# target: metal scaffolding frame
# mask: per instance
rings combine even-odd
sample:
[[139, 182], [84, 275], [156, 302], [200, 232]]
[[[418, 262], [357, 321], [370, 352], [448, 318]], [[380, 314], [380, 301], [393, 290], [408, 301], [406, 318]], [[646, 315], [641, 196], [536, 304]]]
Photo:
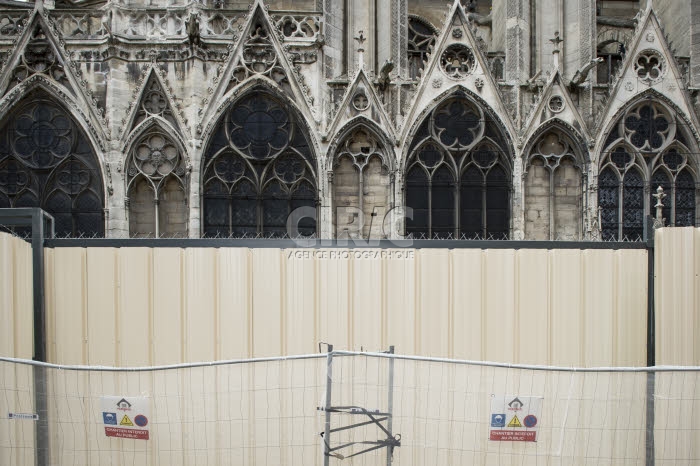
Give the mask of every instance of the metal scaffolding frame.
[[[364, 407], [358, 406], [333, 406], [332, 401], [333, 367], [333, 345], [328, 344], [325, 401], [325, 406], [316, 408], [325, 413], [325, 430], [319, 435], [323, 438], [324, 450], [324, 466], [329, 466], [331, 456], [343, 460], [384, 448], [386, 448], [386, 465], [391, 466], [394, 448], [401, 446], [401, 434], [393, 434], [393, 418], [394, 358], [389, 358], [387, 405], [387, 410], [383, 412], [377, 410], [371, 411]], [[356, 441], [344, 443], [335, 446], [331, 444], [331, 434], [362, 427], [375, 424], [383, 438], [372, 441]], [[342, 414], [365, 417], [369, 419], [334, 428], [331, 427], [332, 414]], [[364, 446], [364, 449], [346, 456], [340, 453], [341, 450], [352, 447], [358, 445]], [[394, 346], [390, 346], [387, 354], [394, 354]], [[386, 426], [381, 423], [386, 422]]]

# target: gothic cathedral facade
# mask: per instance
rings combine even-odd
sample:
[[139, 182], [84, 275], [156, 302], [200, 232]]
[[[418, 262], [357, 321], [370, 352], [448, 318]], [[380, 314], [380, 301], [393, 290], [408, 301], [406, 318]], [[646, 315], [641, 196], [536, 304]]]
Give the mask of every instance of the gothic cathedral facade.
[[41, 207], [53, 216], [60, 236], [153, 237], [283, 237], [295, 234], [328, 238], [528, 239], [535, 240], [636, 240], [642, 235], [645, 218], [655, 210], [657, 187], [663, 188], [663, 217], [667, 226], [697, 226], [700, 212], [700, 2], [669, 0], [454, 0], [250, 0], [0, 0], [0, 207]]

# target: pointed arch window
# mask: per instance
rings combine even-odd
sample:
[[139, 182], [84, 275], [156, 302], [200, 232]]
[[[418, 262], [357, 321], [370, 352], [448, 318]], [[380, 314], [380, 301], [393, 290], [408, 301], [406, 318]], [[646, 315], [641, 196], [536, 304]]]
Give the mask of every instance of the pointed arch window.
[[572, 139], [557, 130], [550, 130], [542, 135], [533, 146], [528, 157], [525, 175], [525, 239], [542, 240], [558, 239], [563, 240], [580, 240], [582, 215], [582, 172], [580, 160], [574, 153]]
[[[268, 92], [258, 89], [233, 104], [220, 120], [205, 151], [203, 166], [203, 235], [211, 237], [218, 236], [247, 236], [284, 237], [287, 233], [287, 217], [297, 208], [316, 209], [318, 199], [315, 160], [300, 118], [277, 97]], [[316, 233], [316, 220], [306, 216], [298, 226], [301, 234], [309, 236]]]
[[687, 139], [683, 133], [684, 124], [674, 114], [659, 103], [647, 100], [630, 107], [618, 121], [608, 137], [606, 148], [601, 156], [601, 167], [598, 182], [598, 200], [602, 235], [605, 240], [637, 240], [642, 237], [645, 216], [655, 214], [656, 199], [652, 196], [660, 185], [666, 194], [662, 211], [666, 226], [691, 226], [696, 224], [697, 199], [696, 190], [697, 171], [685, 142]]
[[437, 32], [434, 27], [424, 20], [416, 16], [409, 16], [408, 21], [408, 57], [409, 77], [414, 80], [417, 79], [420, 72], [428, 58], [428, 54], [435, 43]]
[[137, 139], [130, 154], [127, 171], [128, 185], [129, 228], [131, 237], [187, 237], [187, 180], [186, 159], [179, 146], [166, 131], [157, 126], [150, 129]]
[[345, 137], [335, 158], [332, 179], [335, 233], [337, 238], [386, 238], [388, 233], [383, 227], [385, 216], [391, 208], [391, 199], [392, 185], [389, 160], [386, 149], [371, 132], [363, 128], [358, 128]]
[[22, 100], [12, 112], [0, 125], [0, 208], [17, 207], [40, 207], [54, 216], [56, 233], [63, 236], [104, 236], [104, 201], [103, 184], [97, 157], [83, 130], [76, 124], [68, 112], [55, 103], [56, 99], [37, 89]]
[[406, 219], [406, 231], [415, 237], [438, 238], [482, 238], [507, 239], [510, 228], [510, 194], [511, 182], [510, 167], [504, 153], [500, 129], [495, 127], [492, 116], [487, 116], [479, 106], [464, 98], [454, 97], [437, 107], [423, 122], [411, 146], [406, 172], [405, 204], [413, 210], [413, 219]]

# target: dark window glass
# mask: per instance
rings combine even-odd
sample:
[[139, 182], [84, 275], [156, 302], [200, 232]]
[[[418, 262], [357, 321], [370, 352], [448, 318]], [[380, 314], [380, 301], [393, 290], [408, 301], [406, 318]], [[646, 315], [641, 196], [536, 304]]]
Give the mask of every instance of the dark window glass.
[[482, 173], [477, 167], [472, 165], [462, 175], [461, 181], [460, 204], [460, 214], [461, 232], [462, 236], [471, 239], [478, 238], [483, 235], [484, 227], [483, 217], [484, 197], [484, 179]]
[[406, 225], [407, 231], [412, 233], [417, 237], [424, 237], [429, 235], [429, 211], [430, 207], [429, 198], [429, 184], [427, 175], [424, 169], [419, 166], [414, 166], [408, 173], [406, 180], [407, 189], [406, 196], [406, 205], [413, 209], [413, 218], [406, 218]]
[[608, 167], [599, 175], [598, 203], [600, 211], [602, 236], [605, 241], [618, 240], [619, 230], [619, 180], [612, 168]]
[[454, 177], [447, 167], [444, 165], [434, 171], [432, 178], [431, 204], [432, 222], [432, 233], [431, 238], [450, 238], [455, 236], [455, 188]]
[[61, 236], [104, 236], [104, 219], [103, 215], [104, 199], [102, 179], [97, 158], [86, 136], [66, 111], [55, 103], [55, 99], [40, 91], [35, 91], [24, 99], [0, 127], [0, 138], [3, 142], [0, 146], [0, 207], [41, 207], [54, 216], [56, 233]]
[[[292, 210], [301, 207], [316, 207], [317, 200], [315, 160], [301, 121], [289, 108], [278, 99], [262, 90], [252, 93], [235, 103], [219, 121], [204, 157], [203, 232], [204, 236], [254, 236], [258, 235], [279, 237], [287, 235], [287, 219]], [[311, 235], [316, 233], [316, 221], [312, 218], [304, 218], [299, 225], [301, 235]]]
[[643, 234], [644, 210], [644, 183], [641, 174], [635, 169], [626, 172], [623, 182], [623, 238], [634, 241], [641, 239]]
[[[291, 204], [291, 210], [293, 211], [298, 208], [307, 207], [311, 209], [316, 209], [316, 193], [314, 188], [309, 182], [303, 181], [296, 188], [292, 193]], [[314, 234], [316, 230], [316, 220], [312, 217], [303, 217], [300, 221], [297, 226], [301, 235], [308, 236]]]
[[482, 238], [507, 239], [510, 231], [510, 172], [504, 165], [503, 151], [493, 140], [502, 140], [500, 129], [493, 123], [495, 118], [465, 98], [458, 97], [449, 99], [435, 109], [425, 120], [430, 124], [417, 135], [422, 141], [411, 153], [406, 181], [406, 205], [414, 209], [414, 219], [406, 221], [407, 233], [434, 238], [454, 238], [467, 239]]
[[495, 239], [507, 239], [509, 228], [509, 181], [505, 171], [502, 167], [497, 165], [490, 170], [486, 179], [486, 232]]
[[[230, 206], [230, 221], [227, 226], [233, 236], [242, 237], [255, 236], [258, 232], [258, 226], [257, 222], [258, 214], [258, 201], [255, 188], [249, 180], [246, 179], [241, 181], [234, 186], [228, 207]], [[227, 233], [224, 230], [223, 234]]]
[[204, 235], [209, 237], [224, 236], [228, 234], [229, 226], [229, 196], [227, 187], [223, 183], [216, 179], [209, 181], [205, 187], [203, 192], [207, 193], [207, 202], [204, 203], [204, 208], [203, 217], [205, 226]]
[[[666, 226], [694, 225], [696, 206], [694, 180], [692, 174], [693, 160], [685, 146], [681, 142], [686, 140], [686, 125], [667, 108], [654, 98], [647, 98], [625, 110], [606, 139], [608, 145], [601, 154], [601, 166], [608, 167], [599, 175], [599, 201], [604, 239], [638, 240], [641, 236], [647, 216], [656, 217], [657, 189], [661, 187], [665, 196], [662, 200], [663, 206], [661, 213]], [[613, 195], [613, 178], [624, 180], [617, 198]]]
[[676, 176], [675, 207], [675, 226], [695, 226], [695, 210], [696, 206], [695, 195], [695, 182], [692, 176], [688, 170], [683, 170]]
[[263, 233], [267, 236], [271, 235], [276, 236], [283, 236], [285, 232], [286, 221], [289, 213], [289, 208], [288, 196], [279, 182], [273, 181], [267, 185], [263, 193], [262, 205], [263, 215]]

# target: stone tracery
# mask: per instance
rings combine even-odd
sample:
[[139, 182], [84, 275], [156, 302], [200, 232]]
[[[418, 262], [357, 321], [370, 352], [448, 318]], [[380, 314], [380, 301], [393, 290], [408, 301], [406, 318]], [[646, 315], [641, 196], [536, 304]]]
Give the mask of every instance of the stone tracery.
[[[200, 7], [203, 47], [187, 48], [183, 18], [187, 15], [178, 5], [155, 2], [133, 11], [119, 3], [107, 10], [80, 7], [68, 8], [65, 3], [32, 17], [18, 7], [0, 14], [0, 36], [5, 38], [0, 47], [0, 62], [10, 65], [6, 82], [10, 89], [6, 100], [8, 106], [29, 87], [39, 84], [64, 100], [71, 112], [79, 118], [105, 162], [105, 185], [108, 193], [112, 195], [112, 180], [126, 181], [130, 153], [127, 149], [120, 160], [115, 154], [122, 146], [135, 147], [148, 119], [159, 118], [163, 132], [171, 134], [182, 132], [182, 139], [175, 137], [192, 157], [200, 157], [199, 137], [210, 133], [217, 120], [210, 115], [219, 114], [222, 102], [210, 103], [229, 90], [235, 95], [245, 92], [252, 82], [274, 88], [273, 80], [288, 91], [290, 79], [296, 98], [302, 93], [310, 105], [303, 107], [302, 112], [311, 124], [310, 135], [317, 131], [321, 149], [328, 140], [335, 140], [334, 130], [324, 135], [324, 113], [328, 111], [327, 92], [343, 95], [345, 73], [357, 57], [353, 52], [354, 45], [345, 43], [347, 38], [331, 36], [329, 27], [340, 25], [328, 10], [308, 5], [308, 9], [280, 10], [282, 3], [268, 2], [255, 4], [250, 9], [217, 1]], [[495, 18], [468, 15], [469, 28], [453, 22], [441, 23], [443, 15], [431, 13], [430, 8], [398, 2], [384, 18], [392, 22], [392, 30], [382, 37], [391, 38], [384, 44], [381, 40], [365, 50], [369, 76], [373, 80], [385, 57], [377, 55], [383, 53], [396, 64], [392, 79], [382, 100], [389, 125], [395, 125], [391, 135], [403, 140], [407, 126], [415, 125], [412, 117], [426, 108], [419, 108], [406, 117], [418, 88], [427, 106], [441, 92], [453, 86], [470, 67], [454, 57], [445, 60], [445, 71], [455, 74], [451, 80], [440, 67], [443, 49], [433, 50], [437, 32], [429, 23], [441, 24], [440, 37], [445, 37], [444, 46], [474, 44], [470, 39], [484, 39], [489, 46], [484, 56], [490, 64], [501, 63], [502, 71], [483, 69], [499, 82], [495, 94], [491, 85], [494, 81], [480, 74], [462, 82], [493, 106], [494, 95], [499, 93], [507, 112], [515, 119], [528, 114], [527, 106], [532, 88], [523, 90], [524, 100], [518, 101], [505, 79], [523, 71], [519, 62], [519, 52], [508, 49], [510, 42], [501, 46], [488, 34], [494, 32], [490, 22]], [[616, 147], [609, 160], [620, 171], [629, 163], [636, 163], [636, 153], [649, 163], [659, 150], [665, 171], [654, 170], [649, 180], [642, 175], [644, 183], [658, 183], [668, 187], [687, 185], [687, 191], [676, 189], [678, 196], [668, 196], [666, 203], [694, 195], [692, 191], [695, 174], [692, 170], [674, 172], [673, 167], [681, 166], [685, 159], [675, 160], [670, 147], [679, 147], [678, 152], [693, 151], [695, 133], [679, 131], [680, 123], [691, 128], [691, 118], [684, 116], [676, 121], [665, 120], [662, 112], [653, 105], [626, 113], [628, 120], [616, 129], [627, 145]], [[645, 41], [648, 27], [639, 38], [642, 45], [630, 54], [624, 70], [628, 75], [618, 88], [633, 93], [663, 81], [657, 88], [684, 113], [685, 108], [672, 93], [676, 91], [687, 92], [683, 68], [689, 61], [680, 57], [680, 74], [675, 72], [679, 65], [663, 46], [663, 36], [654, 36], [654, 41]], [[480, 127], [469, 118], [447, 113], [444, 121], [438, 121], [430, 134], [437, 135], [436, 153], [475, 151], [479, 141], [487, 137], [497, 140], [493, 133], [479, 133]], [[601, 111], [589, 108], [574, 96], [560, 100], [555, 97], [547, 104], [552, 112], [562, 112], [561, 118], [569, 119], [572, 112], [580, 111], [584, 119], [600, 117]], [[527, 196], [518, 179], [513, 188], [513, 232], [522, 233], [525, 229], [520, 209], [526, 207]], [[633, 37], [622, 38], [618, 33], [597, 39], [603, 47], [598, 52], [609, 52], [621, 60], [625, 56], [621, 43], [631, 46]], [[276, 151], [279, 144], [259, 133], [248, 149], [236, 145], [237, 150], [254, 151], [264, 159]], [[154, 69], [166, 89], [155, 88], [142, 101], [135, 100], [149, 69]], [[435, 65], [425, 86], [411, 77], [409, 58], [415, 58], [416, 76], [431, 52]], [[374, 118], [375, 106], [365, 107], [367, 103], [361, 94], [351, 95], [353, 108], [369, 118]], [[613, 87], [596, 86], [592, 76], [592, 101], [600, 109], [606, 101], [605, 93], [613, 91]], [[108, 227], [116, 234], [124, 235], [123, 217], [111, 216]], [[117, 147], [110, 133], [115, 127], [106, 120], [105, 113], [123, 124], [117, 125], [122, 145]], [[431, 169], [446, 164], [445, 160], [435, 156], [431, 159], [427, 152], [422, 159]], [[21, 170], [15, 170], [16, 175], [3, 177], [15, 186], [25, 186]], [[320, 86], [307, 94], [298, 76], [304, 76]], [[109, 209], [123, 207], [125, 194], [119, 188]], [[282, 179], [293, 179], [295, 171], [271, 168]], [[390, 146], [396, 145], [396, 152], [402, 154], [416, 150], [400, 147], [404, 143], [391, 140]], [[320, 180], [318, 188], [322, 197], [333, 195]], [[517, 175], [530, 173], [525, 163], [517, 166]], [[160, 41], [147, 43], [148, 27]], [[333, 53], [304, 56], [308, 51], [317, 52], [320, 48]], [[195, 205], [192, 221], [195, 229], [200, 218]], [[233, 82], [218, 82], [231, 73], [235, 67]], [[619, 169], [614, 160], [631, 158], [634, 162], [623, 162]], [[19, 153], [25, 150], [26, 141], [17, 141]], [[118, 102], [125, 95], [133, 96], [129, 103]], [[326, 216], [326, 229], [332, 228], [331, 216]], [[403, 178], [404, 170], [400, 168], [395, 172], [399, 180]], [[196, 179], [191, 194], [196, 194], [200, 182]], [[369, 42], [375, 40], [370, 29], [366, 29]], [[61, 126], [56, 126], [56, 138], [61, 138]], [[400, 207], [403, 201], [397, 192], [396, 204]], [[195, 88], [191, 96], [181, 92], [190, 90], [190, 85]], [[681, 215], [680, 201], [677, 202], [676, 216]], [[333, 80], [327, 89], [323, 87], [324, 80]], [[598, 170], [593, 168], [589, 174], [594, 179]], [[233, 178], [235, 170], [221, 176]], [[528, 134], [528, 128], [521, 126], [522, 134]], [[186, 76], [181, 84], [175, 77]], [[105, 88], [113, 89], [105, 98]], [[606, 67], [608, 74], [617, 67]], [[315, 106], [310, 95], [319, 100]], [[596, 38], [589, 36], [581, 44]], [[545, 69], [538, 81], [544, 81]], [[166, 108], [168, 99], [174, 108]], [[586, 187], [595, 193], [596, 186]], [[407, 34], [408, 44], [401, 41]], [[644, 205], [649, 203], [643, 192]], [[513, 53], [505, 60], [506, 51]], [[117, 84], [121, 78], [127, 85]], [[574, 121], [575, 130], [582, 130]], [[645, 137], [649, 127], [654, 130]], [[307, 66], [320, 60], [315, 67]], [[479, 167], [479, 161], [474, 160], [474, 166]], [[529, 150], [521, 155], [529, 157]], [[254, 79], [263, 76], [272, 79]], [[56, 145], [59, 154], [62, 146]], [[456, 120], [448, 125], [445, 121]]]
[[155, 125], [139, 137], [133, 147], [127, 170], [127, 190], [129, 194], [130, 226], [130, 234], [135, 237], [152, 236], [156, 237], [169, 236], [187, 236], [186, 194], [187, 178], [186, 159], [177, 144], [168, 133]]
[[405, 205], [413, 209], [413, 219], [407, 220], [406, 232], [416, 237], [439, 238], [485, 238], [504, 239], [510, 236], [510, 168], [505, 153], [503, 139], [495, 140], [486, 134], [500, 134], [482, 108], [464, 97], [453, 97], [446, 100], [433, 110], [423, 123], [414, 138], [406, 169], [406, 194]]
[[466, 46], [462, 44], [452, 44], [443, 53], [440, 60], [440, 64], [442, 69], [449, 78], [457, 80], [463, 79], [471, 73], [475, 65], [475, 58], [473, 52]]
[[89, 141], [70, 115], [43, 91], [37, 90], [24, 98], [13, 113], [13, 117], [5, 119], [0, 128], [0, 207], [42, 207], [55, 217], [56, 234], [76, 236], [81, 235], [104, 235], [103, 207], [104, 203], [103, 184], [98, 161]]
[[[230, 106], [219, 122], [205, 152], [202, 183], [203, 187], [203, 236], [283, 236], [287, 233], [286, 224], [288, 215], [295, 209], [301, 207], [315, 209], [317, 201], [315, 157], [296, 113], [274, 95], [259, 89], [253, 91]], [[301, 233], [307, 235], [314, 234], [316, 230], [315, 219], [306, 218], [299, 226]]]
[[642, 236], [645, 216], [650, 214], [653, 203], [650, 197], [657, 186], [662, 186], [669, 196], [665, 199], [664, 216], [668, 224], [679, 226], [694, 225], [696, 212], [695, 180], [697, 176], [689, 150], [682, 141], [685, 140], [676, 116], [659, 103], [642, 101], [631, 107], [619, 118], [608, 139], [601, 158], [598, 197], [603, 239], [638, 239]]
[[243, 82], [250, 77], [256, 75], [262, 75], [271, 79], [276, 83], [291, 96], [293, 96], [288, 76], [284, 68], [281, 66], [280, 59], [270, 36], [271, 33], [261, 20], [257, 20], [252, 23], [241, 52], [241, 55], [233, 72], [229, 89]]
[[11, 85], [15, 85], [25, 80], [30, 76], [34, 74], [42, 74], [47, 76], [71, 90], [62, 61], [56, 51], [48, 40], [45, 32], [40, 25], [36, 25], [32, 33], [30, 40], [20, 58], [20, 62], [15, 69], [13, 73], [13, 79]]
[[582, 170], [584, 166], [581, 156], [575, 153], [573, 138], [557, 128], [552, 128], [539, 137], [528, 155], [524, 176], [525, 186], [524, 192], [525, 200], [525, 239], [550, 240], [578, 240], [581, 236], [582, 200], [583, 193]]
[[361, 126], [356, 128], [344, 137], [334, 158], [333, 169], [333, 196], [335, 237], [340, 238], [386, 238], [388, 234], [383, 228], [384, 219], [391, 206], [392, 183], [390, 173], [392, 164], [387, 149], [377, 136], [367, 128]]

